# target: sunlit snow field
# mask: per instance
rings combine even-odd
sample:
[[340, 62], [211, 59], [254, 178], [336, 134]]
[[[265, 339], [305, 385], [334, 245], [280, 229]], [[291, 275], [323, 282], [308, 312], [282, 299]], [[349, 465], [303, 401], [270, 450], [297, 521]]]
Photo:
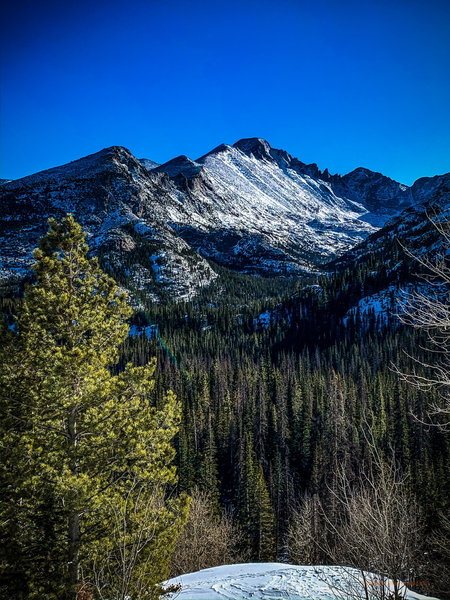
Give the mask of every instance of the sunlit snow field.
[[[172, 585], [180, 585], [182, 589], [170, 596], [171, 600], [276, 600], [354, 600], [366, 598], [360, 572], [353, 569], [335, 566], [301, 566], [278, 563], [248, 563], [246, 564], [228, 565], [206, 569], [174, 578], [165, 583]], [[402, 591], [406, 600], [416, 600], [425, 599], [429, 597], [413, 592], [404, 587]], [[372, 582], [374, 589], [379, 585], [379, 578], [374, 575], [367, 575]], [[374, 593], [373, 598], [376, 599], [379, 594]]]

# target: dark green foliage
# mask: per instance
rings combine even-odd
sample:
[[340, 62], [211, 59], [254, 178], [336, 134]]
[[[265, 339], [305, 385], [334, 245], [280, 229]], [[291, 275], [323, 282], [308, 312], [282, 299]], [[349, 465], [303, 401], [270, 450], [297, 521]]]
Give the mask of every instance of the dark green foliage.
[[[161, 377], [176, 390], [184, 405], [184, 421], [179, 438], [179, 467], [184, 489], [203, 484], [206, 460], [213, 490], [218, 485], [221, 505], [232, 509], [247, 532], [247, 542], [254, 560], [270, 557], [284, 558], [287, 552], [286, 529], [291, 512], [304, 495], [318, 493], [332, 504], [333, 490], [338, 484], [335, 477], [337, 467], [344, 465], [351, 480], [356, 480], [371, 462], [365, 435], [370, 425], [378, 447], [387, 458], [393, 448], [399, 469], [408, 477], [414, 492], [426, 512], [429, 532], [433, 530], [438, 513], [448, 508], [449, 486], [442, 470], [449, 457], [448, 439], [442, 432], [419, 421], [415, 416], [424, 418], [433, 397], [400, 381], [390, 366], [396, 364], [406, 371], [411, 365], [408, 356], [420, 354], [421, 334], [392, 320], [385, 325], [370, 314], [356, 314], [343, 325], [342, 316], [361, 296], [381, 289], [385, 283], [382, 269], [378, 279], [361, 268], [356, 274], [345, 273], [320, 280], [321, 289], [304, 286], [293, 297], [289, 291], [284, 302], [268, 299], [253, 300], [244, 306], [234, 302], [206, 305], [200, 302], [179, 306], [149, 305], [146, 315], [147, 322], [158, 324], [160, 338], [130, 337], [124, 347], [124, 355], [140, 361], [155, 353], [162, 365]], [[269, 307], [274, 316], [269, 327], [261, 327], [254, 319]], [[262, 513], [263, 536], [257, 537], [258, 510]], [[254, 499], [257, 487], [262, 505], [258, 506]], [[215, 454], [216, 467], [210, 463]]]
[[50, 229], [35, 252], [35, 284], [28, 287], [14, 329], [4, 328], [0, 366], [0, 408], [1, 424], [0, 447], [0, 479], [2, 494], [0, 501], [1, 565], [0, 589], [3, 597], [75, 600], [82, 589], [92, 598], [106, 595], [117, 600], [153, 600], [160, 596], [160, 582], [168, 574], [171, 551], [185, 520], [188, 503], [185, 497], [165, 499], [165, 491], [176, 483], [172, 440], [178, 431], [181, 408], [172, 393], [160, 393], [155, 407], [153, 399], [155, 360], [138, 367], [128, 364], [116, 374], [111, 372], [119, 357], [119, 347], [128, 335], [127, 320], [132, 314], [124, 292], [99, 268], [97, 260], [88, 258], [85, 237], [80, 225], [69, 215], [60, 222], [50, 220]]

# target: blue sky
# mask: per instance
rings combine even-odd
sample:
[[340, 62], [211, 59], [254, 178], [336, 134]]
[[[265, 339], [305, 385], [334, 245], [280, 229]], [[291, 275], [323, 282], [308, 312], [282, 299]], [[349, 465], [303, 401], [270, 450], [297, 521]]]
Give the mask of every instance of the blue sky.
[[1, 32], [0, 177], [16, 178], [75, 159], [111, 145], [125, 145], [137, 156], [162, 162], [182, 153], [195, 159], [222, 142], [233, 143], [242, 137], [263, 137], [306, 162], [315, 162], [333, 172], [345, 173], [362, 164], [408, 184], [417, 178], [450, 171], [450, 2], [437, 0], [317, 1], [290, 0], [192, 1], [160, 0], [36, 2], [9, 3], [3, 10]]

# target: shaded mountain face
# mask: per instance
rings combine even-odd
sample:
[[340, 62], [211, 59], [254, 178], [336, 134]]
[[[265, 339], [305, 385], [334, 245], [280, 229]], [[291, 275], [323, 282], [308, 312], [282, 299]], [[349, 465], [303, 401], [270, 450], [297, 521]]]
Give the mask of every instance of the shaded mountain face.
[[314, 164], [307, 165], [283, 151], [272, 148], [264, 139], [242, 139], [233, 146], [221, 145], [195, 161], [182, 155], [162, 165], [147, 159], [137, 159], [124, 147], [112, 147], [68, 164], [0, 185], [0, 281], [7, 282], [26, 276], [32, 260], [31, 251], [47, 227], [46, 220], [51, 216], [60, 217], [70, 211], [88, 232], [90, 248], [101, 257], [103, 264], [137, 298], [188, 300], [217, 278], [214, 262], [244, 273], [268, 276], [293, 276], [316, 271], [321, 265], [342, 255], [372, 234], [394, 214], [437, 193], [440, 186], [426, 179], [419, 185], [408, 188], [380, 174], [360, 168], [342, 177], [323, 172]]
[[386, 268], [391, 268], [393, 272], [404, 267], [404, 262], [414, 260], [409, 254], [419, 257], [425, 254], [430, 257], [447, 249], [450, 243], [446, 236], [442, 234], [443, 230], [448, 231], [448, 224], [450, 220], [450, 174], [418, 179], [408, 191], [412, 202], [410, 206], [399, 214], [387, 221], [385, 225], [362, 242], [341, 256], [330, 262], [326, 268], [351, 268], [358, 264], [367, 262], [378, 256]]
[[361, 218], [377, 227], [382, 226], [388, 216], [396, 215], [413, 203], [409, 188], [381, 174], [360, 167], [343, 176], [330, 176], [330, 182], [336, 194], [358, 201], [362, 202], [369, 212]]

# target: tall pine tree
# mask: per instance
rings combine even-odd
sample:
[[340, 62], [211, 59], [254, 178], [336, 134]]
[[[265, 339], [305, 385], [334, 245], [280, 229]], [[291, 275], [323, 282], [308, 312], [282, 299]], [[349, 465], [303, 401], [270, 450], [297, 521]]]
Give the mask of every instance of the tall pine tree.
[[164, 406], [157, 408], [151, 402], [155, 361], [139, 368], [128, 364], [120, 374], [113, 374], [112, 367], [117, 363], [120, 344], [126, 339], [131, 311], [124, 292], [100, 268], [96, 259], [90, 259], [82, 228], [70, 215], [59, 223], [50, 219], [50, 229], [35, 252], [35, 283], [28, 288], [15, 332], [7, 334], [3, 350], [1, 375], [3, 436], [1, 442], [2, 463], [1, 478], [7, 492], [1, 502], [1, 526], [6, 548], [3, 552], [3, 592], [18, 598], [76, 599], [82, 592], [121, 600], [154, 599], [160, 594], [159, 582], [166, 578], [172, 548], [186, 517], [189, 502], [183, 497], [165, 500], [165, 490], [176, 482], [172, 441], [178, 429], [180, 407], [173, 394], [167, 393]]

